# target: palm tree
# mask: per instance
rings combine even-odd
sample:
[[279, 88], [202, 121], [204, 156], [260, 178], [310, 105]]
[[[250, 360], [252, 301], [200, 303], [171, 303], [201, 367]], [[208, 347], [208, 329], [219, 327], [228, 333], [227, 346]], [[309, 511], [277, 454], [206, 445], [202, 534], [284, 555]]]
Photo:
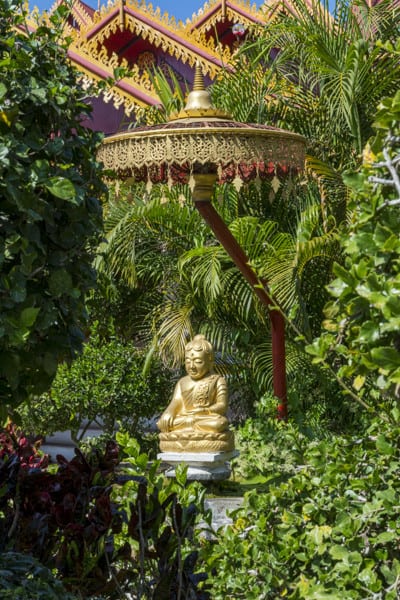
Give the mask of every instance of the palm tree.
[[400, 78], [398, 59], [388, 45], [397, 39], [399, 32], [399, 6], [390, 0], [382, 0], [375, 4], [362, 0], [338, 0], [330, 13], [328, 2], [291, 0], [291, 13], [281, 1], [269, 3], [271, 20], [264, 26], [258, 28], [250, 40], [243, 45], [237, 59], [237, 70], [224, 73], [213, 89], [214, 97], [237, 118], [243, 114], [243, 108], [251, 104], [249, 96], [255, 104], [250, 114], [254, 118], [259, 117], [303, 134], [308, 140], [310, 154], [339, 170], [354, 165], [372, 132], [371, 128], [378, 103], [383, 96], [392, 94], [399, 88]]
[[332, 216], [339, 223], [345, 219], [347, 194], [342, 178], [343, 170], [359, 166], [363, 149], [372, 132], [372, 126], [379, 101], [386, 95], [391, 96], [400, 86], [400, 71], [396, 54], [391, 51], [391, 45], [399, 34], [399, 5], [391, 0], [383, 0], [374, 4], [365, 0], [338, 0], [331, 13], [327, 2], [292, 0], [290, 13], [282, 0], [268, 3], [270, 19], [265, 26], [256, 29], [237, 55], [235, 69], [223, 72], [213, 87], [214, 102], [238, 118], [246, 118], [276, 125], [301, 133], [308, 141], [307, 171], [318, 186], [322, 219], [326, 221]]
[[[208, 228], [187, 202], [187, 189], [164, 191], [156, 187], [144, 203], [141, 188], [138, 195], [126, 200], [111, 203], [106, 220], [107, 243], [100, 251], [97, 267], [100, 271], [138, 291], [135, 303], [136, 318], [132, 333], [139, 342], [147, 345], [150, 357], [155, 350], [171, 368], [177, 368], [183, 361], [185, 342], [197, 331], [205, 332], [220, 350], [218, 367], [243, 382], [244, 372], [257, 395], [270, 384], [269, 322], [267, 314], [222, 247], [216, 242]], [[254, 186], [241, 195], [231, 186], [223, 186], [214, 202], [260, 276], [268, 279], [279, 302], [296, 324], [296, 332], [301, 331], [309, 340], [313, 334], [309, 316], [315, 301], [304, 282], [309, 266], [325, 273], [337, 250], [335, 232], [324, 233], [320, 226], [318, 206], [305, 204], [304, 210], [299, 211], [291, 232], [282, 232], [276, 220], [265, 219], [265, 202]], [[300, 361], [305, 359], [295, 344], [289, 345], [289, 370], [294, 370]], [[248, 201], [248, 195], [252, 198], [252, 215], [242, 216]], [[168, 195], [168, 202], [163, 202], [163, 194]]]

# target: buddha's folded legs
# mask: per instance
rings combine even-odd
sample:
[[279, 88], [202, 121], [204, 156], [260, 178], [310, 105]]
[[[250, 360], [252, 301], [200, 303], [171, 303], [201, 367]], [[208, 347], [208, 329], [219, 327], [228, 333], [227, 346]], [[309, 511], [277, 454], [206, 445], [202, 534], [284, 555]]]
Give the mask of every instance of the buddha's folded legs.
[[221, 415], [216, 414], [206, 415], [196, 414], [196, 416], [190, 414], [186, 415], [181, 415], [174, 418], [172, 429], [174, 431], [178, 430], [191, 429], [199, 431], [214, 432], [222, 432], [227, 430], [229, 424], [227, 418]]

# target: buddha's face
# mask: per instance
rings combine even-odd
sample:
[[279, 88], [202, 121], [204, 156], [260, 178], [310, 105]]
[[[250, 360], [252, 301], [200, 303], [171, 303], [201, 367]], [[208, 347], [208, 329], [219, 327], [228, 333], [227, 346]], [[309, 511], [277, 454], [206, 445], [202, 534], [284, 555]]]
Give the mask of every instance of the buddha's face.
[[207, 355], [204, 351], [200, 351], [190, 350], [185, 356], [185, 368], [187, 373], [191, 379], [195, 380], [199, 380], [207, 374], [211, 367], [209, 359]]

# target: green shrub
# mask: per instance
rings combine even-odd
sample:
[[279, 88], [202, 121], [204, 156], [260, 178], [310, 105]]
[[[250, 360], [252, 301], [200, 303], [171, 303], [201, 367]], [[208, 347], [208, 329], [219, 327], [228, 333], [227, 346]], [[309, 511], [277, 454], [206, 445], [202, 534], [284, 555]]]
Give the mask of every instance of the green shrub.
[[[330, 362], [338, 376], [347, 386], [347, 393], [362, 404], [373, 406], [389, 404], [397, 394], [400, 381], [400, 335], [399, 331], [400, 315], [400, 240], [400, 91], [394, 97], [383, 99], [377, 111], [375, 126], [377, 133], [364, 154], [364, 163], [360, 172], [347, 174], [345, 181], [353, 189], [349, 209], [349, 226], [343, 233], [341, 241], [345, 254], [345, 266], [335, 264], [334, 271], [336, 278], [329, 287], [332, 299], [325, 307], [324, 333], [307, 348], [316, 363]], [[400, 43], [397, 52], [400, 56]]]
[[61, 364], [50, 391], [19, 411], [23, 428], [32, 432], [43, 435], [62, 430], [71, 430], [74, 439], [78, 441], [78, 432], [84, 420], [100, 423], [107, 434], [112, 434], [117, 425], [137, 437], [144, 419], [150, 419], [168, 403], [168, 397], [172, 388], [168, 373], [160, 367], [154, 365], [148, 375], [143, 375], [144, 354], [129, 342], [123, 342], [114, 334], [105, 339], [101, 337], [95, 324], [81, 356], [75, 359], [71, 365]]
[[[364, 437], [343, 436], [321, 441], [310, 441], [302, 449], [301, 461], [292, 466], [292, 473], [283, 479], [277, 470], [275, 482], [270, 474], [270, 486], [266, 493], [251, 492], [247, 495], [244, 507], [236, 512], [233, 525], [219, 535], [217, 544], [209, 543], [204, 552], [207, 568], [213, 572], [211, 596], [215, 600], [230, 598], [250, 600], [285, 598], [293, 600], [339, 600], [396, 600], [400, 593], [400, 564], [398, 546], [400, 523], [398, 518], [400, 489], [400, 429], [376, 421]], [[297, 445], [297, 434], [292, 434], [293, 445]]]
[[243, 425], [235, 430], [235, 444], [240, 453], [239, 457], [234, 460], [233, 465], [235, 478], [248, 480], [262, 476], [263, 480], [275, 479], [294, 473], [297, 464], [301, 463], [303, 454], [308, 445], [309, 440], [292, 421], [286, 422], [281, 421], [276, 418], [276, 399], [271, 396], [266, 396], [254, 405], [254, 416], [247, 419]]
[[[168, 599], [188, 598], [207, 600], [209, 596], [203, 582], [208, 576], [197, 569], [197, 543], [194, 539], [194, 531], [200, 519], [204, 492], [197, 485], [186, 485], [185, 471], [180, 471], [176, 481], [165, 482], [157, 472], [158, 463], [149, 463], [147, 455], [140, 453], [139, 444], [126, 434], [117, 433], [117, 442], [109, 442], [103, 452], [95, 450], [85, 456], [78, 450], [71, 462], [59, 457], [58, 464], [48, 468], [38, 460], [34, 447], [10, 425], [0, 436], [0, 552], [16, 551], [32, 555], [46, 567], [54, 571], [66, 589], [81, 598], [119, 599], [124, 597]], [[33, 596], [19, 596], [15, 587], [11, 599], [34, 600], [36, 592], [48, 593], [39, 587], [40, 579], [53, 583], [50, 574], [43, 568], [22, 558], [16, 572], [0, 569], [0, 576], [12, 586], [19, 574], [21, 590], [30, 589]], [[44, 595], [45, 600], [65, 598], [59, 585], [59, 595]], [[37, 573], [38, 581], [31, 582], [31, 572]]]
[[4, 417], [9, 407], [15, 407], [33, 394], [39, 394], [48, 389], [55, 374], [59, 361], [74, 356], [82, 347], [84, 325], [86, 321], [85, 295], [95, 285], [95, 273], [92, 267], [94, 252], [99, 240], [101, 224], [101, 198], [106, 194], [96, 153], [102, 136], [81, 125], [92, 111], [85, 98], [95, 90], [84, 90], [78, 81], [79, 75], [67, 57], [68, 41], [63, 31], [69, 9], [62, 4], [53, 12], [49, 26], [43, 25], [33, 31], [26, 24], [26, 9], [21, 0], [0, 0], [0, 283], [0, 411]]
[[2, 600], [74, 600], [75, 596], [73, 596], [67, 592], [61, 582], [57, 580], [50, 570], [42, 565], [35, 559], [31, 556], [14, 552], [0, 553], [0, 596]]

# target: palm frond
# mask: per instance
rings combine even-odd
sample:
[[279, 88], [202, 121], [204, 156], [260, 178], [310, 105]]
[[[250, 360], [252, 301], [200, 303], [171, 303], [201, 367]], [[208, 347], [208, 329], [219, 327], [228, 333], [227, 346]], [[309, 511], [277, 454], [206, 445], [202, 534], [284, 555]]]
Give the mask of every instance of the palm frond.
[[[272, 345], [270, 337], [265, 342], [261, 343], [254, 347], [250, 359], [251, 368], [259, 388], [265, 392], [269, 391], [273, 392], [273, 382]], [[304, 367], [309, 361], [303, 352], [287, 338], [286, 343], [286, 372], [288, 380], [293, 375], [298, 374]]]
[[179, 82], [175, 74], [169, 66], [166, 73], [158, 67], [156, 67], [152, 70], [148, 70], [148, 75], [153, 86], [160, 100], [163, 110], [163, 114], [159, 121], [164, 121], [170, 117], [171, 113], [179, 112], [185, 106], [185, 96], [189, 91], [187, 84], [186, 83], [184, 88]]
[[278, 228], [277, 223], [273, 221], [262, 221], [256, 217], [247, 216], [235, 220], [230, 225], [230, 229], [232, 233], [249, 258], [250, 261], [259, 256], [263, 251], [268, 243], [271, 243], [275, 236]]
[[399, 5], [388, 0], [372, 3], [361, 0], [338, 0], [331, 12], [327, 2], [321, 3], [316, 0], [292, 0], [292, 12], [282, 11], [258, 31], [259, 35], [243, 45], [240, 53], [249, 59], [249, 69], [257, 69], [262, 63], [269, 72], [273, 72], [276, 85], [274, 96], [275, 114], [280, 126], [289, 127], [308, 137], [310, 149], [313, 155], [340, 168], [357, 165], [362, 148], [371, 134], [371, 126], [378, 100], [385, 95], [392, 95], [400, 85], [400, 72], [396, 55], [385, 50], [382, 42], [387, 40], [393, 42], [398, 38]]
[[187, 270], [191, 271], [190, 278], [194, 291], [199, 290], [199, 285], [204, 296], [209, 298], [210, 302], [216, 301], [221, 294], [223, 290], [221, 278], [222, 272], [222, 261], [228, 259], [225, 251], [219, 246], [203, 246], [184, 253], [179, 260], [179, 268], [182, 273]]
[[[245, 324], [249, 329], [254, 322], [260, 320], [260, 307], [252, 288], [236, 268], [232, 268], [224, 273], [223, 281], [224, 285], [224, 305], [229, 313], [230, 311], [236, 322]], [[264, 305], [261, 309], [261, 314], [266, 314]]]
[[156, 337], [158, 350], [163, 362], [171, 368], [177, 368], [183, 364], [184, 360], [184, 351], [186, 343], [194, 336], [191, 318], [193, 307], [191, 303], [186, 303], [188, 304], [166, 301], [160, 308], [157, 316], [158, 324]]

